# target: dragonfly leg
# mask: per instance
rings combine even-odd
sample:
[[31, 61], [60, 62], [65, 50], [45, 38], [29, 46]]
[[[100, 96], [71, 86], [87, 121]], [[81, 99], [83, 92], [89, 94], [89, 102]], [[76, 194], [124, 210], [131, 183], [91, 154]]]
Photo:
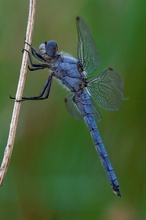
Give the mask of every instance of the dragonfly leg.
[[24, 42], [30, 46], [32, 55], [38, 60], [42, 62], [44, 62], [44, 60], [42, 56], [34, 49], [36, 48], [34, 48], [29, 44], [26, 42]]
[[41, 63], [43, 64], [34, 64], [33, 62], [29, 51], [25, 49], [24, 48], [22, 52], [26, 51], [27, 52], [29, 57], [29, 61], [32, 67], [28, 66], [28, 69], [31, 71], [39, 70], [42, 69], [49, 68], [49, 65], [47, 64]]
[[[52, 80], [53, 72], [49, 77], [46, 83], [41, 92], [38, 96], [28, 97], [22, 97], [22, 99], [20, 100], [16, 100], [17, 102], [21, 102], [27, 100], [43, 100], [48, 98], [49, 96], [51, 86], [52, 82]], [[15, 97], [11, 97], [10, 95], [10, 99], [15, 99]], [[43, 98], [44, 93], [45, 95]], [[46, 95], [45, 93], [46, 91]]]
[[49, 67], [47, 66], [46, 68], [46, 65], [42, 66], [42, 64], [38, 65], [40, 64], [36, 65], [38, 64], [33, 64], [33, 67], [28, 66], [28, 68], [30, 71], [34, 71], [44, 69]]

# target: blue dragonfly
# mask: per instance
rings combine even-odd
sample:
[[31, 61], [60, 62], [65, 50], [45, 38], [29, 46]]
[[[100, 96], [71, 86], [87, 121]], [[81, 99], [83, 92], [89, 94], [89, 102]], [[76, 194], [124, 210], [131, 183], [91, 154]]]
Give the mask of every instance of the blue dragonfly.
[[[34, 100], [42, 100], [47, 99], [49, 95], [53, 77], [54, 77], [61, 81], [64, 86], [68, 88], [71, 93], [65, 98], [65, 103], [67, 108], [71, 115], [77, 118], [83, 118], [89, 130], [102, 164], [112, 188], [115, 193], [119, 196], [121, 196], [121, 194], [118, 181], [111, 163], [107, 153], [98, 130], [96, 122], [100, 120], [101, 116], [97, 108], [97, 105], [106, 110], [115, 111], [119, 109], [121, 105], [123, 94], [123, 82], [117, 72], [111, 68], [107, 68], [101, 73], [98, 76], [90, 77], [92, 73], [96, 71], [100, 64], [98, 52], [95, 44], [89, 29], [86, 23], [81, 17], [76, 17], [76, 23], [78, 35], [78, 59], [76, 59], [70, 55], [64, 52], [57, 53], [58, 47], [57, 43], [53, 40], [46, 42], [42, 43], [39, 47], [39, 53], [30, 45], [31, 49], [31, 53], [27, 51], [29, 56], [29, 59], [31, 66], [28, 67], [30, 71], [33, 71], [47, 68], [50, 72], [49, 76], [44, 87], [39, 95], [34, 97], [24, 97], [20, 100], [15, 101]], [[31, 55], [37, 59], [40, 63], [34, 65]]]

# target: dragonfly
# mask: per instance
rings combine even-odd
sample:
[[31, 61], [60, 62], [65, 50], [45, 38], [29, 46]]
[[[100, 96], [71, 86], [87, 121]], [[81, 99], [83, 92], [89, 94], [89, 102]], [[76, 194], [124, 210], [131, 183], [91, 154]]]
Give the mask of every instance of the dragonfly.
[[[50, 72], [49, 76], [41, 92], [38, 96], [24, 97], [20, 100], [15, 101], [36, 100], [44, 100], [48, 98], [50, 91], [53, 77], [58, 79], [65, 87], [69, 89], [70, 93], [65, 99], [65, 104], [68, 111], [70, 111], [71, 115], [76, 118], [83, 118], [89, 130], [95, 146], [95, 148], [100, 158], [101, 162], [113, 191], [119, 196], [121, 195], [119, 184], [117, 178], [102, 140], [97, 126], [97, 122], [101, 119], [101, 115], [99, 111], [97, 106], [110, 111], [115, 111], [119, 109], [121, 105], [123, 94], [123, 82], [120, 76], [114, 69], [110, 68], [106, 69], [97, 76], [93, 76], [95, 72], [98, 68], [100, 64], [100, 62], [97, 48], [93, 39], [90, 31], [84, 19], [80, 17], [76, 17], [76, 24], [78, 36], [78, 46], [77, 51], [78, 55], [78, 59], [74, 58], [74, 57], [67, 53], [63, 52], [58, 53], [58, 46], [56, 41], [52, 40], [40, 44], [38, 53], [30, 44], [31, 52], [27, 51], [29, 56], [29, 60], [31, 67], [29, 65], [28, 67], [30, 71], [34, 71], [42, 69], [48, 69]], [[32, 56], [40, 62], [37, 64], [33, 62]], [[15, 97], [11, 97], [9, 98], [15, 99]]]

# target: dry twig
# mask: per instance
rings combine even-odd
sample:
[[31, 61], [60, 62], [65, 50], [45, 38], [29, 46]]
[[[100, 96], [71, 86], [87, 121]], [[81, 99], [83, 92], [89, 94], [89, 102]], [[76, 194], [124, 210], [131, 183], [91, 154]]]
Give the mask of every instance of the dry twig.
[[[21, 102], [15, 102], [14, 105], [12, 117], [10, 125], [9, 134], [6, 147], [5, 149], [3, 158], [2, 163], [0, 169], [0, 186], [1, 186], [6, 173], [8, 168], [9, 162], [11, 158], [16, 132], [18, 122], [18, 118], [20, 110]], [[22, 96], [25, 82], [28, 65], [28, 53], [24, 51], [22, 59], [22, 62], [20, 71], [20, 75], [17, 89], [16, 96], [16, 100], [20, 100]], [[36, 0], [30, 0], [29, 9], [28, 21], [27, 25], [26, 36], [25, 41], [30, 44], [31, 44], [32, 39], [32, 35], [34, 24], [36, 4]], [[25, 49], [29, 51], [29, 47], [28, 44], [25, 44]]]

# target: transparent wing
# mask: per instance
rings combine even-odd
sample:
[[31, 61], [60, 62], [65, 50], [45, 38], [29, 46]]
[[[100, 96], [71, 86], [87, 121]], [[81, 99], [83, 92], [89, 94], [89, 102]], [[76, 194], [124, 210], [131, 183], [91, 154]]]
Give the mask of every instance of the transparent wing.
[[80, 62], [81, 62], [87, 73], [88, 74], [90, 74], [96, 71], [97, 68], [99, 67], [100, 63], [98, 52], [96, 46], [89, 29], [87, 25], [84, 20], [80, 17], [77, 17], [76, 19], [76, 23], [78, 35], [78, 58]]
[[123, 82], [119, 75], [112, 68], [108, 68], [97, 77], [91, 79], [88, 84], [88, 90], [94, 103], [98, 105], [102, 108], [111, 111], [115, 111], [119, 109], [121, 105], [123, 94]]
[[92, 107], [95, 118], [96, 122], [101, 122], [99, 121], [103, 118], [102, 117], [100, 113], [94, 104], [92, 100]]
[[[81, 114], [76, 107], [72, 99], [73, 98], [73, 94], [69, 94], [68, 96], [67, 94], [67, 98], [66, 96], [64, 100], [65, 102], [65, 106], [69, 114], [74, 118], [78, 120], [84, 120], [83, 116]], [[101, 119], [102, 118], [100, 113], [92, 101], [93, 114], [94, 112], [95, 119], [98, 123]]]
[[67, 110], [68, 113], [74, 118], [78, 120], [83, 120], [83, 117], [78, 110], [75, 105], [72, 99], [73, 98], [73, 94], [70, 94], [66, 96], [64, 100], [65, 102], [65, 106]]

